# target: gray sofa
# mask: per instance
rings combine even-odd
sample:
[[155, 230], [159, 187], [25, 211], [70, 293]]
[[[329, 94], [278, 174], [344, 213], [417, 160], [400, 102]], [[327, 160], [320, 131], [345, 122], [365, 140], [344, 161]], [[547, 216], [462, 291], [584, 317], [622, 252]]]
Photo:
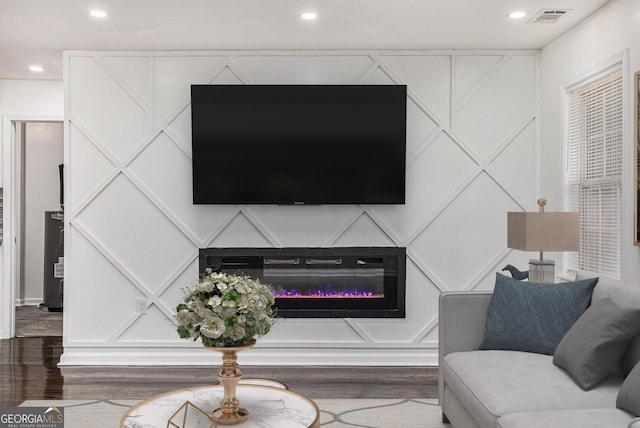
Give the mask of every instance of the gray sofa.
[[[492, 297], [492, 292], [444, 292], [440, 297], [439, 352], [439, 393], [444, 422], [450, 421], [453, 428], [546, 428], [561, 427], [565, 428], [640, 427], [637, 415], [616, 408], [616, 397], [626, 376], [640, 359], [640, 335], [633, 340], [618, 364], [606, 378], [595, 387], [585, 391], [576, 384], [568, 373], [553, 364], [553, 356], [527, 352], [499, 350], [477, 350], [483, 340], [488, 307]], [[593, 290], [591, 303], [609, 296], [620, 306], [630, 305], [640, 307], [640, 286], [601, 277]], [[576, 279], [590, 278], [598, 275], [582, 272]]]

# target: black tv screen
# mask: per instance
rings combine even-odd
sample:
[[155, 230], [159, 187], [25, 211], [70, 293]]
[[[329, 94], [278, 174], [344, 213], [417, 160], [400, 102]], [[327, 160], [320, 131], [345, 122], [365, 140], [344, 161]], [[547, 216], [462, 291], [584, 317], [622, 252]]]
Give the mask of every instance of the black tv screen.
[[403, 204], [405, 200], [406, 117], [406, 85], [191, 85], [193, 185], [193, 204]]

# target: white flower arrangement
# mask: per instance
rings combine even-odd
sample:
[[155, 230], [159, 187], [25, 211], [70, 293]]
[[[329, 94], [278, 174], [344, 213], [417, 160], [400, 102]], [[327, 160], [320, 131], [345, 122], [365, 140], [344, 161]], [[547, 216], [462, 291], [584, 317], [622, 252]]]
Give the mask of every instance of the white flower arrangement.
[[199, 282], [192, 289], [185, 289], [184, 303], [180, 303], [176, 309], [176, 318], [179, 324], [177, 330], [181, 338], [197, 340], [199, 337], [205, 347], [226, 347], [246, 345], [253, 342], [255, 336], [267, 334], [276, 318], [275, 301], [272, 288], [268, 285], [244, 275], [232, 275], [214, 272], [210, 269], [206, 269]]

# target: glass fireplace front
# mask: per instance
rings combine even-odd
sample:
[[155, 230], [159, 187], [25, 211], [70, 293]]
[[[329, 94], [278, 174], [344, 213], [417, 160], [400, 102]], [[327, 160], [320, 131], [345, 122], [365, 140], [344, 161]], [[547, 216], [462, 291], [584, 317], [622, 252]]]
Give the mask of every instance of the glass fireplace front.
[[405, 317], [405, 281], [406, 249], [396, 247], [336, 247], [336, 248], [209, 248], [200, 250], [200, 272], [207, 268], [226, 273], [243, 273], [273, 286], [279, 315], [286, 318], [315, 317], [341, 318], [348, 317]]

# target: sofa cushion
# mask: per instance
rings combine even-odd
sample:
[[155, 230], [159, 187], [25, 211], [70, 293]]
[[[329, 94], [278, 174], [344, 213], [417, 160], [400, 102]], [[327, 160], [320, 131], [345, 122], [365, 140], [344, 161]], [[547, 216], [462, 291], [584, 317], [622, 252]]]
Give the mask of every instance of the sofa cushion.
[[444, 357], [441, 369], [441, 375], [446, 385], [465, 405], [481, 427], [495, 427], [499, 417], [510, 413], [549, 410], [597, 408], [615, 408], [615, 402], [622, 378], [610, 375], [595, 388], [585, 392], [561, 369], [553, 365], [551, 356], [533, 353], [513, 351], [498, 351], [488, 350], [451, 353]]
[[618, 361], [628, 345], [629, 341], [640, 332], [640, 308], [623, 308], [617, 305], [609, 296], [594, 302], [583, 314], [569, 330], [558, 346], [554, 355], [553, 363], [567, 370], [572, 377], [581, 388], [586, 389], [592, 388], [607, 375]]
[[[601, 275], [593, 291], [592, 300], [594, 302], [606, 297], [611, 297], [614, 302], [623, 307], [640, 307], [640, 285], [625, 282], [602, 276]], [[640, 361], [640, 336], [637, 336], [631, 343], [621, 358], [619, 366], [619, 372], [625, 377]], [[584, 271], [579, 271], [576, 276], [576, 280], [580, 280], [597, 277], [595, 273]]]
[[589, 305], [593, 288], [597, 281], [595, 278], [574, 282], [555, 284], [545, 284], [519, 281], [497, 273], [494, 292], [487, 311], [484, 339], [479, 349], [488, 350], [492, 349], [525, 351], [552, 355], [564, 335]]
[[561, 410], [536, 412], [516, 413], [503, 416], [498, 421], [497, 428], [584, 428], [627, 427], [629, 423], [633, 419], [632, 415], [624, 411], [616, 409], [572, 409], [568, 410]]
[[640, 362], [629, 374], [623, 383], [618, 393], [616, 403], [616, 407], [630, 412], [637, 416], [640, 415]]
[[626, 282], [603, 276], [591, 272], [581, 271], [576, 274], [576, 281], [579, 281], [592, 278], [598, 278], [598, 282], [593, 291], [592, 300], [596, 301], [606, 297], [609, 297], [620, 306], [627, 307], [635, 307], [640, 306], [640, 285]]

